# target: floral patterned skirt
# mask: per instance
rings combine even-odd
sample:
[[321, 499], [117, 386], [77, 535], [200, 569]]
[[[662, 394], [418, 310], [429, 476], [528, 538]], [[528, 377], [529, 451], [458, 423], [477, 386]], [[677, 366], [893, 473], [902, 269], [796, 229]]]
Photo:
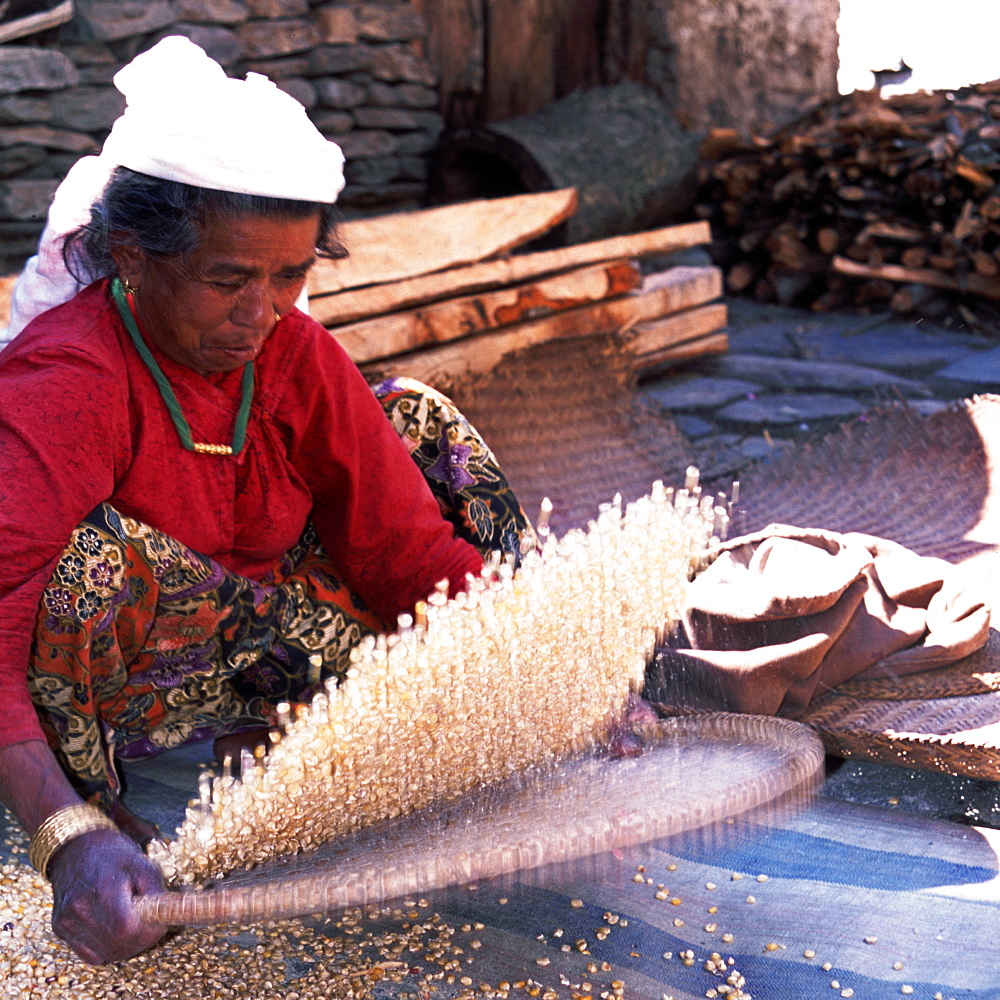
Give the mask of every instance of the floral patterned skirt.
[[[351, 648], [364, 636], [388, 628], [347, 587], [320, 547], [310, 526], [264, 581], [238, 576], [152, 527], [101, 504], [74, 530], [40, 602], [28, 674], [29, 688], [48, 740], [74, 785], [85, 798], [109, 809], [120, 792], [114, 758], [145, 756], [195, 739], [269, 725], [279, 702], [306, 700], [327, 677], [343, 677]], [[447, 398], [413, 380], [393, 379], [376, 386], [374, 391], [456, 532], [485, 555], [495, 550], [518, 555], [536, 543], [532, 529], [489, 448]]]

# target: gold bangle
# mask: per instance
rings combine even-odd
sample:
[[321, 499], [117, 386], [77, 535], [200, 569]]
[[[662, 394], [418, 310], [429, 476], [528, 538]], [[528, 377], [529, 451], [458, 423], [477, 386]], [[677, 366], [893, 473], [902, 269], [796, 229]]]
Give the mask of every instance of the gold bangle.
[[103, 829], [117, 830], [116, 824], [96, 806], [84, 802], [63, 808], [50, 815], [37, 829], [30, 839], [29, 848], [29, 862], [41, 874], [45, 877], [49, 862], [58, 849], [71, 840], [86, 833]]

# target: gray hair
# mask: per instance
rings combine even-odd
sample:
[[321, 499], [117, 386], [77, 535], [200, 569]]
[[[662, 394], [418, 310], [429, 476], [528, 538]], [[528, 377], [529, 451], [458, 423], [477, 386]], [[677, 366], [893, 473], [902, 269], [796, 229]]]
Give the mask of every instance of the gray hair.
[[316, 250], [319, 256], [336, 259], [348, 255], [336, 234], [337, 214], [333, 205], [209, 189], [157, 178], [122, 167], [116, 167], [99, 200], [92, 206], [90, 220], [67, 236], [63, 251], [65, 266], [75, 278], [85, 283], [116, 272], [112, 251], [123, 244], [133, 243], [149, 256], [157, 258], [185, 257], [197, 248], [201, 236], [200, 225], [210, 216], [238, 219], [257, 216], [286, 219], [304, 219], [319, 211], [320, 224]]

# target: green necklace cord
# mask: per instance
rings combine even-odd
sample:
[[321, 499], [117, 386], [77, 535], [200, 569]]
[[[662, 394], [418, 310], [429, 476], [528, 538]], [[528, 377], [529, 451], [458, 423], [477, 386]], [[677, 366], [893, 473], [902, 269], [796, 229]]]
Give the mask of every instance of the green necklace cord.
[[184, 448], [199, 453], [226, 455], [238, 455], [243, 450], [254, 392], [254, 365], [252, 361], [245, 364], [242, 377], [240, 406], [238, 411], [231, 445], [208, 444], [194, 441], [190, 428], [170, 383], [143, 339], [129, 305], [120, 278], [114, 277], [111, 282], [112, 296], [131, 339], [157, 386]]

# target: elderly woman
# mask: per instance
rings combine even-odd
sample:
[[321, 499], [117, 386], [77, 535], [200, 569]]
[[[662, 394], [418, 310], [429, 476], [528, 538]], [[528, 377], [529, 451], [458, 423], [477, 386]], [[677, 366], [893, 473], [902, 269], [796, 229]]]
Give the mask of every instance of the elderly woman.
[[136, 845], [152, 831], [121, 806], [114, 762], [192, 740], [262, 726], [281, 700], [306, 698], [312, 686], [345, 670], [348, 650], [365, 634], [390, 628], [443, 578], [460, 586], [494, 549], [516, 552], [532, 532], [486, 447], [445, 398], [402, 380], [371, 390], [334, 339], [295, 306], [316, 255], [338, 256], [331, 207], [343, 184], [342, 155], [309, 124], [302, 108], [262, 77], [233, 80], [186, 39], [169, 38], [135, 60], [115, 78], [129, 102], [100, 155], [77, 164], [56, 196], [44, 240], [16, 292], [13, 329], [23, 328], [0, 356], [0, 797], [32, 836], [30, 858], [54, 885], [53, 927], [86, 961], [120, 960], [152, 944], [165, 929], [140, 922], [131, 900], [160, 885], [159, 873]]

